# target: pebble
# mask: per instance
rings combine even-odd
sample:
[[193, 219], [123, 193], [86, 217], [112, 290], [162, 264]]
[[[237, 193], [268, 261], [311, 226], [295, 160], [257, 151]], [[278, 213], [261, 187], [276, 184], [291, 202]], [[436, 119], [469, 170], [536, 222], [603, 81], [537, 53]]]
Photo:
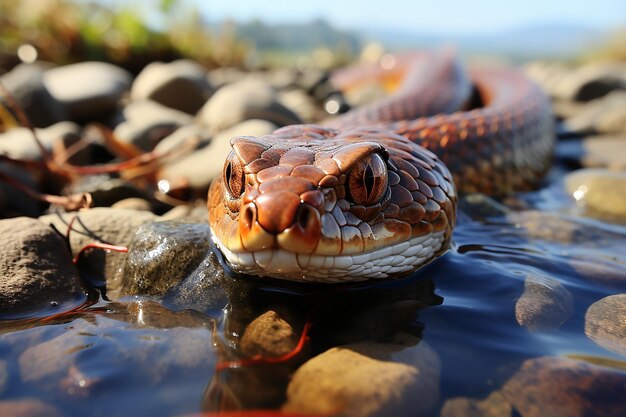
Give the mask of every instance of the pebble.
[[150, 202], [145, 199], [141, 198], [134, 197], [132, 198], [128, 198], [118, 201], [111, 206], [111, 208], [122, 209], [127, 209], [141, 211], [151, 211], [151, 206]]
[[168, 63], [154, 62], [147, 65], [138, 75], [134, 81], [131, 89], [130, 96], [132, 101], [147, 99], [151, 100], [170, 108], [182, 111], [189, 114], [195, 114], [203, 105], [213, 92], [206, 75], [206, 70], [193, 60], [182, 59]]
[[70, 120], [77, 121], [92, 120], [115, 110], [118, 102], [130, 88], [132, 77], [126, 70], [111, 64], [102, 62], [80, 62], [50, 69], [44, 73], [44, 84], [52, 96], [58, 101], [62, 103]]
[[211, 97], [198, 113], [199, 120], [206, 125], [215, 133], [231, 127], [245, 120], [252, 119], [259, 119], [266, 120], [280, 126], [302, 123], [299, 117], [292, 111], [279, 102], [275, 91], [268, 83], [254, 77], [249, 77], [239, 81], [222, 87]]
[[[28, 161], [42, 160], [42, 155], [30, 129], [23, 127], [17, 127], [8, 130], [0, 134], [0, 153], [19, 160]], [[72, 122], [60, 122], [46, 128], [36, 129], [37, 136], [46, 149], [51, 152], [56, 141], [61, 140], [66, 148], [80, 140], [81, 130], [79, 126]], [[78, 158], [73, 158], [71, 162], [77, 162]]]
[[19, 417], [62, 417], [63, 415], [55, 407], [35, 398], [22, 398], [19, 399], [0, 401], [0, 415], [4, 416]]
[[336, 416], [385, 416], [409, 414], [413, 416], [431, 415], [439, 400], [439, 358], [423, 341], [414, 347], [407, 347], [403, 345], [362, 342], [330, 349], [308, 361], [295, 372], [287, 390], [287, 401], [283, 408], [285, 412], [332, 414]]
[[[155, 221], [159, 217], [151, 213], [126, 209], [98, 207], [79, 212], [70, 234], [70, 244], [72, 252], [72, 256], [76, 256], [81, 249], [88, 244], [99, 241], [121, 246], [128, 247], [137, 229], [144, 223]], [[108, 296], [115, 300], [116, 292], [120, 287], [124, 263], [128, 254], [119, 252], [94, 249], [82, 254], [78, 264], [81, 277], [93, 283], [106, 283]], [[69, 223], [76, 214], [72, 213], [64, 214], [47, 214], [39, 218], [42, 223], [54, 225], [61, 233], [65, 233]]]
[[297, 344], [298, 338], [291, 325], [284, 320], [274, 311], [270, 310], [261, 315], [252, 321], [246, 328], [241, 339], [241, 349], [244, 354], [249, 357], [259, 356], [264, 357], [276, 357], [284, 355], [293, 350]]
[[625, 293], [608, 296], [596, 302], [589, 307], [585, 316], [585, 334], [599, 345], [606, 349], [626, 357], [626, 295]]
[[210, 85], [217, 89], [218, 89], [229, 84], [235, 83], [244, 79], [249, 75], [244, 71], [235, 67], [219, 67], [208, 71], [207, 78]]
[[86, 300], [86, 293], [81, 283], [77, 269], [73, 264], [67, 247], [62, 237], [45, 224], [35, 219], [20, 217], [20, 218], [0, 220], [0, 235], [3, 236], [0, 256], [0, 318], [13, 318], [62, 312], [77, 306]]
[[626, 134], [626, 91], [614, 91], [600, 98], [594, 100], [586, 104], [583, 109], [573, 115], [564, 122], [563, 126], [567, 131], [585, 135], [594, 132], [606, 134]]
[[574, 199], [585, 215], [610, 222], [626, 223], [626, 193], [619, 190], [626, 190], [626, 171], [610, 171], [606, 169], [597, 168], [599, 169], [582, 169], [567, 174], [564, 180], [566, 190]]
[[500, 391], [517, 412], [524, 417], [563, 416], [574, 417], [601, 417], [626, 415], [626, 371], [593, 365], [583, 361], [559, 357], [540, 357], [526, 360], [519, 369], [503, 386]]
[[622, 89], [626, 89], [626, 66], [619, 63], [595, 63], [582, 66], [565, 73], [563, 78], [555, 86], [553, 90], [554, 95], [567, 100], [587, 102], [603, 96], [615, 90]]
[[[63, 105], [52, 96], [44, 84], [43, 80], [43, 76], [45, 69], [42, 65], [36, 64], [20, 64], [14, 68], [8, 73], [1, 76], [0, 81], [7, 89], [11, 94], [19, 106], [24, 112], [34, 127], [43, 128], [66, 119], [65, 109]], [[0, 93], [0, 105], [11, 110], [4, 95]], [[13, 115], [16, 120], [17, 123], [17, 115]]]
[[515, 316], [518, 323], [529, 330], [534, 331], [538, 331], [549, 330], [558, 328], [571, 316], [573, 309], [573, 298], [570, 292], [558, 281], [550, 277], [531, 274], [526, 277], [524, 285], [524, 292], [517, 301], [515, 307]]
[[138, 228], [129, 246], [129, 250], [119, 291], [120, 295], [146, 295], [163, 296], [196, 269], [208, 253], [211, 239], [209, 226], [205, 223], [189, 223], [182, 221], [161, 221], [146, 223]]
[[175, 110], [149, 100], [142, 100], [129, 103], [123, 110], [124, 121], [119, 124], [114, 130], [116, 138], [124, 142], [130, 143], [144, 151], [152, 151], [159, 142], [182, 126], [187, 125], [192, 123], [192, 116], [179, 110]]
[[252, 119], [245, 121], [215, 135], [208, 146], [202, 148], [164, 167], [158, 174], [159, 180], [165, 180], [174, 184], [183, 183], [194, 189], [207, 190], [210, 184], [223, 170], [223, 164], [231, 150], [230, 141], [234, 136], [244, 135], [251, 136], [260, 136], [269, 134], [275, 130], [277, 126], [269, 121]]

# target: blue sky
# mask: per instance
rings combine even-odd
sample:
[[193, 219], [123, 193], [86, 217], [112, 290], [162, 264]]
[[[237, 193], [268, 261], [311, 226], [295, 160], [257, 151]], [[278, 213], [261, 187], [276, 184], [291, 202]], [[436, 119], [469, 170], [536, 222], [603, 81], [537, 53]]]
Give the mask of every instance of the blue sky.
[[319, 17], [325, 18], [339, 28], [350, 29], [360, 29], [368, 27], [389, 29], [395, 27], [404, 31], [444, 34], [484, 34], [533, 25], [558, 24], [577, 25], [600, 29], [609, 29], [626, 25], [626, 0], [530, 0], [518, 1], [496, 0], [356, 0], [288, 0], [199, 0], [194, 3], [200, 8], [204, 16], [212, 21], [228, 18], [245, 21], [256, 18], [269, 22], [304, 21]]

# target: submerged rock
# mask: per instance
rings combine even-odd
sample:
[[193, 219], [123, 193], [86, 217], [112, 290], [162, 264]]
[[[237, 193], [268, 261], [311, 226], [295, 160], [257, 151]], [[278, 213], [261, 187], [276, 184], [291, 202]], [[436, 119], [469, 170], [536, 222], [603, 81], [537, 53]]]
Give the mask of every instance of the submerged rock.
[[558, 328], [571, 316], [573, 309], [573, 298], [571, 294], [561, 283], [554, 279], [544, 276], [535, 275], [531, 274], [526, 277], [523, 294], [517, 301], [515, 307], [515, 314], [517, 322], [522, 326], [530, 330], [545, 330]]
[[23, 398], [12, 400], [0, 401], [0, 415], [4, 416], [19, 417], [61, 417], [64, 415], [54, 407], [36, 398]]
[[626, 194], [617, 190], [626, 190], [626, 171], [616, 172], [603, 169], [582, 169], [569, 174], [565, 178], [565, 185], [567, 190], [582, 208], [587, 215], [607, 221], [622, 223], [626, 223]]
[[591, 305], [588, 309], [585, 316], [585, 334], [591, 339], [604, 348], [611, 351], [622, 355], [626, 357], [626, 294], [616, 294], [604, 298]]
[[252, 357], [258, 355], [265, 357], [277, 357], [288, 353], [293, 350], [297, 343], [298, 338], [291, 325], [284, 320], [275, 312], [270, 310], [255, 319], [246, 327], [241, 340], [241, 348], [245, 355]]
[[480, 400], [464, 397], [459, 397], [450, 399], [445, 402], [440, 413], [440, 417], [512, 417], [513, 410], [511, 405], [507, 402], [505, 397], [500, 392], [494, 392], [485, 399]]
[[45, 224], [35, 219], [22, 217], [13, 219], [0, 220], [0, 233], [2, 237], [0, 256], [0, 316], [4, 318], [14, 318], [36, 314], [55, 313], [68, 310], [79, 305], [86, 300], [86, 293], [81, 283], [78, 272], [71, 259], [68, 247], [62, 237]]

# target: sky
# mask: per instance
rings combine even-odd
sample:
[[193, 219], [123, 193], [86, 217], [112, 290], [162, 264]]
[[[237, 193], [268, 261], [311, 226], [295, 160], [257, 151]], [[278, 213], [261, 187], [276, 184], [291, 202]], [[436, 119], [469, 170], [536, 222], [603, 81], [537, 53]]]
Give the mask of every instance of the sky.
[[626, 0], [529, 0], [519, 1], [497, 0], [355, 0], [198, 0], [194, 3], [210, 21], [218, 21], [228, 17], [242, 22], [257, 18], [267, 22], [307, 21], [320, 17], [326, 19], [337, 27], [343, 29], [381, 28], [432, 34], [485, 34], [537, 25], [550, 25], [555, 24], [580, 26], [603, 30], [626, 26]]

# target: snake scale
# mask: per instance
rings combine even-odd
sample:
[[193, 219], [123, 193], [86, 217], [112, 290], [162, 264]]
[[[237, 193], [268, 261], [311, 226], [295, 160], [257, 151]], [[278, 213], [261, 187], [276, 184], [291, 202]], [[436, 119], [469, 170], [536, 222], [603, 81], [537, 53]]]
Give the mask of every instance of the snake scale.
[[548, 99], [539, 88], [519, 72], [509, 69], [476, 69], [466, 72], [451, 53], [441, 52], [415, 59], [396, 93], [381, 101], [348, 112], [323, 125], [296, 125], [280, 128], [270, 135], [259, 137], [238, 136], [231, 140], [232, 150], [224, 164], [223, 175], [213, 182], [208, 195], [209, 220], [214, 241], [233, 270], [242, 273], [298, 281], [325, 282], [351, 282], [402, 275], [413, 271], [445, 252], [449, 246], [456, 215], [457, 192], [479, 192], [497, 196], [534, 187], [549, 167], [554, 141], [552, 118]]

